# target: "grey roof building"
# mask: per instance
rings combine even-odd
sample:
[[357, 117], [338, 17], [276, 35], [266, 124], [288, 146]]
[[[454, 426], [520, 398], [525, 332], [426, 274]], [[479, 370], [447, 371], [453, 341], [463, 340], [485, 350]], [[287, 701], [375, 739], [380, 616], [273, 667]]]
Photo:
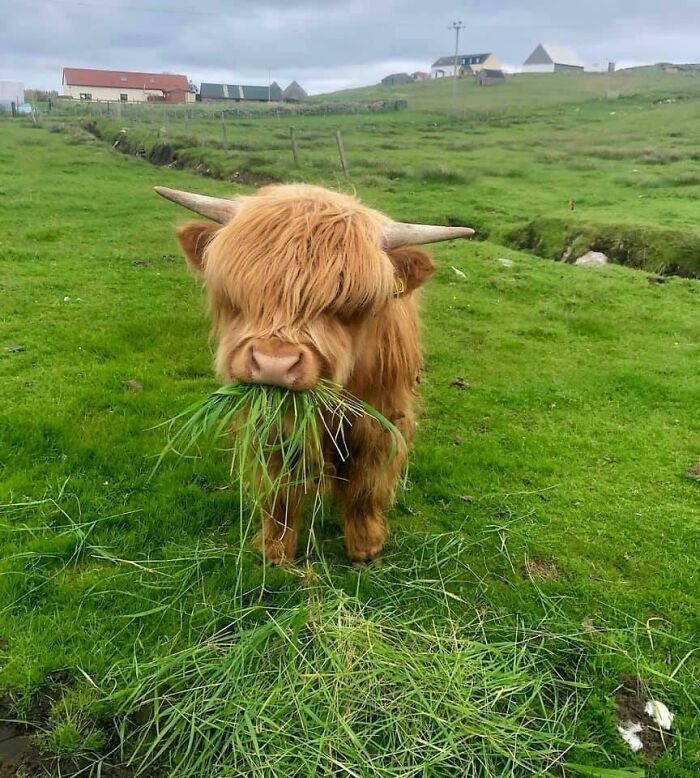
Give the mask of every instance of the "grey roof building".
[[385, 86], [393, 86], [413, 83], [413, 77], [407, 73], [396, 73], [388, 75], [381, 80], [381, 84]]
[[282, 91], [278, 83], [274, 82], [268, 86], [247, 85], [202, 83], [200, 87], [200, 100], [219, 100], [252, 101], [267, 101], [280, 102], [283, 98]]
[[475, 76], [476, 83], [480, 86], [486, 86], [500, 84], [505, 82], [505, 76], [502, 70], [482, 68]]
[[564, 46], [549, 44], [539, 44], [523, 64], [522, 72], [529, 73], [564, 72], [582, 72], [584, 68], [584, 63], [572, 52]]
[[[488, 52], [483, 54], [479, 54], [457, 55], [457, 61], [458, 65], [465, 66], [475, 64], [483, 64], [490, 55]], [[431, 68], [440, 67], [454, 67], [455, 58], [453, 54], [452, 56], [445, 56], [441, 57], [432, 64]]]
[[308, 99], [308, 95], [304, 89], [300, 86], [296, 80], [293, 80], [286, 88], [283, 92], [283, 99], [288, 102], [300, 102]]
[[[497, 57], [492, 53], [483, 53], [479, 54], [461, 54], [456, 57], [457, 69], [458, 75], [471, 74], [477, 73], [481, 68], [501, 69], [501, 64]], [[434, 78], [438, 78], [453, 75], [455, 66], [455, 55], [441, 57], [434, 62], [431, 67], [431, 74]]]

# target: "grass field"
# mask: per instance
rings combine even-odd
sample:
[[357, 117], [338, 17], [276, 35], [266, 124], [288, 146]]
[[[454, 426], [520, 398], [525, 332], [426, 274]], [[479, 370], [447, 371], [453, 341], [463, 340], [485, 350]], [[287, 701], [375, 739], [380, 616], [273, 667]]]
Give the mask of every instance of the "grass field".
[[[338, 160], [334, 130], [341, 129], [353, 184], [361, 195], [406, 219], [476, 223], [481, 235], [516, 248], [532, 249], [545, 258], [575, 257], [592, 248], [605, 251], [614, 261], [655, 271], [700, 275], [700, 235], [694, 214], [700, 189], [700, 144], [695, 130], [699, 114], [700, 78], [693, 74], [666, 74], [653, 71], [601, 76], [512, 77], [504, 86], [481, 89], [468, 80], [458, 82], [458, 113], [450, 112], [451, 84], [443, 82], [422, 82], [397, 91], [369, 88], [350, 95], [357, 98], [404, 96], [411, 110], [399, 113], [304, 116], [279, 116], [259, 110], [252, 116], [220, 119], [224, 104], [201, 104], [188, 119], [175, 109], [124, 109], [120, 117], [85, 117], [83, 121], [102, 137], [129, 153], [139, 153], [158, 162], [196, 169], [213, 177], [251, 183], [280, 179], [339, 184], [344, 181]], [[289, 137], [290, 125], [294, 125], [301, 167], [293, 166]], [[75, 106], [68, 120], [73, 123], [86, 106]], [[621, 97], [605, 101], [606, 86]], [[92, 110], [105, 114], [104, 106]]]
[[[635, 233], [643, 223], [692, 241], [695, 186], [670, 183], [694, 171], [696, 98], [656, 104], [650, 92], [610, 103], [590, 100], [521, 115], [500, 109], [480, 128], [431, 113], [298, 118], [303, 169], [290, 167], [285, 127], [274, 117], [237, 123], [226, 152], [211, 142], [221, 125], [201, 118], [195, 129], [206, 141], [188, 146], [227, 179], [301, 178], [345, 187], [334, 161], [332, 128], [342, 126], [357, 193], [396, 218], [474, 222], [492, 240], [436, 246], [437, 272], [425, 290], [423, 412], [408, 482], [389, 518], [393, 535], [382, 564], [358, 570], [346, 566], [337, 516], [329, 507], [309, 562], [292, 569], [264, 570], [254, 553], [240, 548], [241, 508], [224, 455], [203, 461], [169, 459], [149, 478], [164, 437], [154, 426], [213, 389], [212, 352], [200, 294], [175, 247], [171, 226], [184, 215], [151, 193], [154, 183], [218, 194], [246, 187], [148, 164], [117, 152], [63, 117], [63, 132], [0, 120], [0, 548], [0, 682], [7, 716], [38, 722], [37, 750], [7, 759], [0, 775], [32, 774], [20, 761], [42, 758], [54, 773], [100, 758], [145, 764], [150, 746], [172, 775], [540, 775], [564, 752], [567, 763], [630, 768], [646, 764], [622, 743], [615, 728], [615, 692], [623, 675], [637, 677], [677, 714], [667, 750], [647, 766], [647, 775], [688, 778], [700, 770], [698, 683], [698, 480], [687, 473], [699, 459], [698, 281], [669, 276], [664, 284], [649, 283], [647, 274], [614, 265], [593, 271], [546, 261], [498, 242], [524, 223], [549, 218], [627, 226]], [[143, 121], [127, 133], [153, 144], [157, 134]], [[666, 181], [647, 188], [618, 178]], [[572, 194], [579, 205], [573, 213], [564, 208]], [[559, 766], [552, 774], [587, 774]]]

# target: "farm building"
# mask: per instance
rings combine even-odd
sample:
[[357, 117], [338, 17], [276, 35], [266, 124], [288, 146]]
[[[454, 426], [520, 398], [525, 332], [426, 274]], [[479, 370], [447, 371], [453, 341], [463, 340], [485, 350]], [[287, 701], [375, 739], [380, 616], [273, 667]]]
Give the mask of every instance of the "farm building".
[[578, 72], [582, 72], [584, 68], [583, 62], [572, 52], [564, 46], [545, 44], [539, 44], [524, 63], [522, 69], [524, 73]]
[[282, 95], [284, 100], [287, 102], [301, 102], [308, 99], [308, 95], [304, 89], [299, 85], [297, 81], [292, 81], [283, 91]]
[[403, 73], [396, 73], [388, 75], [381, 80], [381, 84], [384, 86], [398, 86], [413, 83], [413, 79], [412, 76], [405, 72]]
[[478, 86], [487, 86], [505, 83], [505, 76], [502, 70], [498, 69], [492, 69], [482, 68], [476, 73], [475, 80]]
[[[458, 76], [469, 75], [476, 74], [480, 69], [485, 68], [497, 70], [501, 69], [501, 64], [497, 57], [491, 53], [486, 53], [482, 54], [476, 54], [458, 55], [456, 59]], [[455, 56], [443, 56], [434, 62], [431, 67], [431, 73], [432, 77], [437, 78], [452, 76], [454, 72], [455, 60]]]
[[266, 86], [205, 83], [200, 84], [200, 97], [201, 101], [222, 100], [271, 102], [280, 102], [284, 99], [281, 87], [275, 81], [271, 84]]
[[9, 111], [13, 102], [17, 107], [25, 102], [24, 90], [24, 86], [21, 82], [11, 81], [0, 81], [0, 108], [1, 108]]
[[430, 73], [422, 71], [416, 71], [412, 73], [411, 72], [411, 76], [414, 81], [421, 81], [430, 79]]
[[178, 74], [151, 73], [73, 68], [64, 68], [62, 80], [64, 96], [85, 101], [112, 101], [141, 103], [151, 101], [159, 101], [176, 103], [193, 102], [195, 98], [186, 76]]

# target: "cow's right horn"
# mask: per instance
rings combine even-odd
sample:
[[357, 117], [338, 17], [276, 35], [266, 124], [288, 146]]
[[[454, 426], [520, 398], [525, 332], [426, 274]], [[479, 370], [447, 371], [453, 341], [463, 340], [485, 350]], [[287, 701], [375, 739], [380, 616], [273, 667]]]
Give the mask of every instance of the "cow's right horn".
[[202, 195], [160, 186], [154, 187], [155, 192], [165, 198], [183, 206], [220, 224], [224, 224], [230, 221], [237, 213], [240, 208], [240, 204], [233, 200]]

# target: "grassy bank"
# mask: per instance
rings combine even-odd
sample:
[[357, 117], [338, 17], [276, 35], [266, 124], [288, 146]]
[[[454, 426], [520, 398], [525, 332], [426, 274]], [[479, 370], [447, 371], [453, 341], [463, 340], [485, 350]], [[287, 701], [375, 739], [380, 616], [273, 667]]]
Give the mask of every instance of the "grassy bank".
[[[467, 694], [500, 735], [523, 736], [535, 774], [562, 753], [571, 762], [615, 766], [640, 765], [615, 732], [614, 697], [621, 673], [639, 676], [676, 714], [674, 734], [648, 774], [688, 778], [698, 770], [697, 643], [697, 481], [685, 473], [698, 460], [697, 282], [678, 278], [652, 286], [645, 275], [614, 266], [595, 272], [548, 262], [489, 241], [435, 247], [438, 269], [424, 296], [426, 371], [422, 385], [424, 410], [407, 487], [389, 518], [393, 534], [383, 565], [355, 571], [345, 565], [338, 520], [331, 506], [318, 530], [310, 566], [265, 572], [254, 554], [240, 548], [240, 505], [223, 456], [205, 461], [171, 460], [148, 480], [164, 434], [151, 428], [212, 390], [211, 351], [201, 297], [175, 249], [171, 225], [183, 215], [150, 192], [154, 183], [224, 194], [242, 187], [150, 165], [121, 154], [83, 133], [56, 133], [4, 121], [0, 154], [0, 295], [0, 504], [0, 634], [3, 638], [0, 675], [8, 715], [39, 721], [43, 753], [68, 760], [109, 753], [112, 761], [127, 760], [141, 733], [173, 759], [187, 751], [187, 735], [213, 737], [219, 729], [177, 724], [175, 748], [148, 729], [186, 698], [198, 667], [209, 684], [230, 672], [255, 719], [236, 718], [236, 731], [257, 774], [289, 774], [287, 733], [309, 774], [353, 771], [421, 736], [432, 745], [433, 775], [453, 774], [469, 754], [474, 775], [533, 774], [477, 727]], [[364, 198], [400, 218], [451, 212], [462, 219], [482, 214], [493, 190], [411, 177], [357, 183]], [[218, 774], [241, 774], [234, 748], [221, 764], [215, 751], [199, 751]], [[207, 727], [224, 711], [233, 722], [233, 709], [208, 707]], [[423, 730], [401, 699], [426, 715]], [[376, 129], [392, 144], [391, 123]], [[152, 707], [172, 692], [173, 706]], [[458, 732], [443, 723], [458, 714]], [[468, 190], [473, 200], [465, 205], [457, 195]], [[263, 688], [277, 690], [268, 706]]]

